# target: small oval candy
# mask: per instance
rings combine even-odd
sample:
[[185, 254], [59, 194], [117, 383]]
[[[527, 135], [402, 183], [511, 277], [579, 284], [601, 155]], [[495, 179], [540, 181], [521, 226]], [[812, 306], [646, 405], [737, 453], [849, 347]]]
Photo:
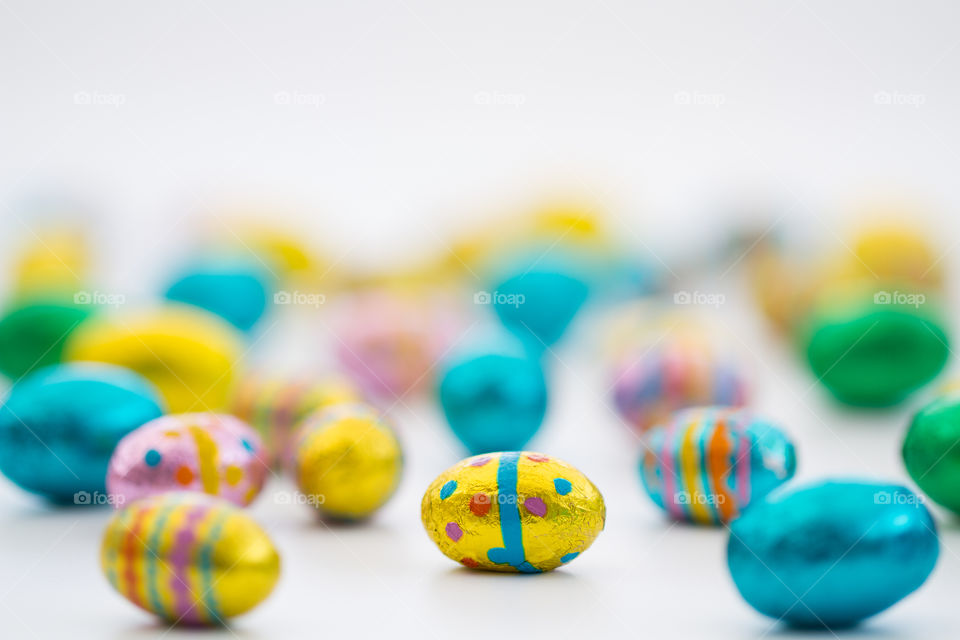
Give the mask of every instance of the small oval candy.
[[196, 261], [183, 270], [169, 285], [164, 295], [167, 299], [192, 305], [209, 311], [223, 318], [242, 331], [247, 331], [253, 328], [264, 314], [273, 288], [270, 273], [252, 255], [247, 259], [230, 256], [215, 256]]
[[162, 415], [162, 400], [154, 387], [142, 377], [129, 370], [107, 365], [84, 363], [51, 366], [33, 373], [14, 385], [0, 410], [0, 471], [21, 487], [57, 502], [94, 503], [92, 494], [104, 492], [106, 472], [111, 453], [121, 438], [146, 422]]
[[32, 224], [30, 237], [23, 238], [24, 244], [10, 267], [12, 288], [17, 296], [32, 297], [51, 294], [55, 297], [68, 299], [72, 296], [81, 294], [90, 274], [90, 243], [86, 233], [74, 223], [58, 224], [51, 227], [38, 229]]
[[796, 465], [794, 446], [783, 432], [771, 424], [742, 409], [715, 407], [681, 410], [668, 422], [650, 429], [644, 436], [644, 453], [640, 462], [640, 473], [644, 488], [655, 504], [675, 518], [705, 524], [717, 524], [734, 519], [752, 502], [761, 498], [793, 476]]
[[601, 494], [588, 478], [571, 465], [543, 454], [530, 452], [498, 452], [467, 458], [438, 476], [428, 488], [422, 500], [422, 522], [429, 536], [446, 556], [468, 567], [496, 571], [533, 573], [551, 570], [572, 560], [589, 547], [605, 525], [605, 506]]
[[902, 486], [853, 481], [827, 481], [812, 485], [778, 490], [754, 505], [730, 525], [731, 533], [727, 547], [728, 565], [735, 585], [748, 603], [762, 613], [795, 626], [836, 628], [848, 627], [895, 604], [922, 585], [934, 568], [940, 548], [934, 520], [918, 496]]
[[573, 264], [560, 263], [552, 267], [542, 263], [543, 254], [538, 254], [537, 258], [529, 261], [496, 285], [493, 293], [483, 292], [493, 307], [501, 323], [512, 333], [527, 343], [532, 350], [541, 351], [560, 340], [588, 298], [589, 287]]
[[106, 486], [114, 504], [120, 506], [150, 495], [167, 491], [184, 490], [196, 491], [218, 496], [240, 506], [250, 504], [262, 489], [268, 472], [264, 450], [258, 435], [250, 426], [231, 416], [211, 413], [165, 415], [149, 422], [122, 438], [110, 459]]
[[261, 435], [267, 449], [268, 461], [272, 464], [290, 460], [292, 443], [297, 427], [309, 415], [319, 410], [341, 403], [356, 403], [362, 401], [362, 394], [358, 387], [346, 378], [336, 376], [314, 379], [297, 379], [252, 375], [242, 380], [233, 391], [230, 406], [231, 413], [255, 427]]
[[747, 401], [746, 384], [743, 376], [734, 363], [715, 354], [701, 340], [680, 337], [668, 340], [655, 346], [632, 351], [620, 361], [615, 370], [614, 403], [621, 416], [640, 432], [667, 419], [675, 411], [694, 406], [743, 406]]
[[101, 567], [111, 585], [132, 603], [172, 623], [219, 625], [226, 619], [252, 609], [269, 595], [278, 579], [280, 570], [280, 558], [272, 542], [259, 525], [241, 510], [227, 502], [204, 494], [173, 491], [133, 502], [115, 514], [107, 527], [101, 546]]
[[169, 305], [157, 309], [92, 319], [81, 326], [68, 339], [64, 354], [66, 360], [99, 361], [127, 367], [141, 374], [155, 384], [166, 400], [171, 413], [217, 410], [225, 407], [233, 379], [234, 368], [242, 352], [242, 343], [239, 333], [222, 319], [208, 312], [185, 305]]
[[921, 490], [934, 501], [960, 515], [960, 395], [954, 392], [934, 400], [919, 411], [913, 419], [902, 446], [902, 455], [908, 473]]
[[56, 364], [61, 361], [66, 339], [90, 314], [90, 308], [58, 301], [33, 301], [19, 304], [8, 309], [0, 321], [0, 372], [10, 378], [16, 380], [32, 371], [45, 366]]
[[282, 286], [316, 288], [327, 291], [338, 286], [341, 276], [336, 271], [335, 264], [318, 255], [306, 240], [311, 236], [303, 229], [286, 228], [277, 224], [279, 216], [275, 213], [270, 217], [228, 214], [226, 218], [231, 233], [223, 234], [223, 224], [215, 224], [204, 239], [205, 246], [213, 253], [251, 256], [268, 266], [270, 272], [278, 277]]
[[944, 320], [936, 309], [933, 299], [922, 293], [893, 290], [875, 290], [852, 284], [824, 292], [808, 319], [803, 336], [807, 358], [817, 379], [842, 403], [864, 406], [888, 406], [904, 400], [908, 395], [934, 378], [946, 363], [950, 350]]
[[430, 388], [433, 382], [435, 364], [446, 351], [456, 335], [453, 331], [458, 322], [447, 301], [413, 293], [409, 294], [385, 290], [355, 295], [347, 302], [345, 311], [335, 322], [339, 340], [336, 356], [346, 372], [354, 378], [366, 393], [392, 400]]
[[547, 386], [540, 363], [531, 357], [506, 353], [483, 353], [453, 360], [447, 367], [439, 386], [439, 399], [446, 418], [454, 433], [463, 443], [468, 451], [475, 454], [503, 450], [521, 449], [536, 433], [542, 424], [547, 409]]
[[370, 516], [392, 496], [398, 485], [403, 464], [401, 447], [394, 431], [372, 407], [358, 404], [345, 404], [334, 406], [316, 413], [305, 421], [297, 435], [293, 465], [296, 481], [300, 490], [322, 514], [339, 519], [360, 519]]

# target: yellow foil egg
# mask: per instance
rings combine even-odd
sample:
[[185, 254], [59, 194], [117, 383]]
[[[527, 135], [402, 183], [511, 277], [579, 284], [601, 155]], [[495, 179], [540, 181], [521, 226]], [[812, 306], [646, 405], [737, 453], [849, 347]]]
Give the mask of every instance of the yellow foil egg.
[[468, 567], [496, 571], [533, 573], [551, 570], [574, 559], [590, 546], [605, 524], [605, 507], [602, 495], [589, 479], [568, 463], [534, 452], [500, 452], [467, 458], [444, 472], [429, 486], [422, 500], [422, 521], [430, 537], [446, 556]]
[[280, 558], [272, 542], [259, 525], [238, 508], [222, 500], [204, 494], [175, 492], [162, 494], [133, 502], [114, 516], [107, 527], [101, 547], [101, 566], [109, 582], [123, 596], [138, 606], [174, 623], [201, 624], [221, 624], [225, 619], [248, 611], [265, 599], [279, 578]]
[[153, 310], [93, 318], [80, 326], [69, 338], [64, 351], [65, 360], [105, 362], [125, 367], [140, 373], [154, 384], [165, 398], [171, 413], [219, 410], [226, 406], [234, 375], [234, 368], [242, 352], [242, 341], [237, 331], [221, 319], [207, 312], [187, 306], [171, 305]]
[[340, 519], [361, 519], [369, 516], [382, 506], [394, 493], [398, 485], [403, 463], [402, 450], [394, 431], [372, 407], [357, 404], [335, 406], [319, 412], [305, 421], [298, 434], [293, 463], [295, 476], [299, 489], [322, 514]]
[[87, 239], [81, 232], [67, 228], [62, 229], [43, 231], [27, 241], [12, 267], [13, 277], [13, 288], [17, 294], [27, 296], [56, 293], [62, 294], [68, 298], [82, 292], [88, 273], [88, 252]]

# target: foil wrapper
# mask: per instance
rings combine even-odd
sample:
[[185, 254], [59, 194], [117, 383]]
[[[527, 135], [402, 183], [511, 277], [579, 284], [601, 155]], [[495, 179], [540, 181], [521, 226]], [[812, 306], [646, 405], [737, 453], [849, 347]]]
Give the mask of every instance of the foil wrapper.
[[571, 465], [546, 455], [532, 452], [499, 452], [467, 458], [444, 472], [429, 486], [422, 500], [422, 520], [427, 533], [446, 556], [470, 568], [509, 572], [533, 573], [551, 570], [571, 561], [590, 546], [605, 524], [605, 507], [602, 495], [589, 479]]
[[248, 425], [233, 416], [211, 413], [169, 415], [150, 421], [124, 437], [115, 449], [108, 466], [106, 486], [112, 503], [118, 507], [143, 497], [167, 491], [190, 490], [218, 496], [240, 506], [248, 505], [256, 498], [265, 483], [268, 471], [264, 448], [257, 433]]
[[352, 520], [368, 517], [387, 502], [398, 486], [403, 464], [402, 449], [393, 429], [372, 407], [360, 404], [344, 404], [328, 408], [307, 419], [298, 433], [292, 465], [297, 484], [307, 502], [329, 517]]
[[260, 526], [242, 511], [229, 503], [203, 494], [174, 492], [146, 498], [135, 502], [115, 514], [105, 532], [101, 548], [101, 566], [110, 584], [122, 595], [136, 605], [170, 622], [177, 623], [218, 625], [226, 619], [252, 609], [269, 595], [278, 579], [280, 571], [280, 558], [272, 542]]

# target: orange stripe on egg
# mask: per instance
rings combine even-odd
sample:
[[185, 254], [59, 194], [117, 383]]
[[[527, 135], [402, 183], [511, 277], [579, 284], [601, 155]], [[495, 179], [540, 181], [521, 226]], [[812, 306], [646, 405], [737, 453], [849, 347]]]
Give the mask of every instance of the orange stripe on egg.
[[708, 468], [712, 481], [713, 488], [717, 501], [717, 510], [721, 521], [729, 521], [735, 513], [735, 507], [734, 496], [728, 490], [728, 478], [731, 471], [728, 462], [732, 447], [727, 428], [722, 417], [718, 417], [711, 439], [708, 445]]

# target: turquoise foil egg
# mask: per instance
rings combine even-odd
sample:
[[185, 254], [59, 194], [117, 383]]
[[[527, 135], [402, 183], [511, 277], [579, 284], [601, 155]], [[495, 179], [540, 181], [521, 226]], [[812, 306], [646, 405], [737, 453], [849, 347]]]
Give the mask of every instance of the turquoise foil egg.
[[0, 410], [0, 471], [21, 488], [60, 503], [90, 504], [106, 498], [105, 485], [108, 462], [115, 446], [124, 435], [163, 413], [160, 396], [151, 384], [134, 372], [116, 366], [88, 363], [48, 366], [15, 383]]
[[655, 504], [677, 519], [704, 524], [717, 524], [734, 519], [752, 502], [763, 497], [792, 477], [796, 467], [795, 447], [787, 436], [773, 424], [743, 409], [720, 407], [707, 407], [677, 411], [668, 422], [648, 430], [643, 437], [644, 451], [640, 461], [640, 474], [644, 488]]
[[727, 550], [728, 564], [734, 583], [747, 602], [761, 613], [798, 627], [844, 628], [886, 609], [919, 588], [933, 570], [940, 550], [935, 523], [919, 497], [903, 486], [856, 481], [831, 480], [798, 488], [784, 487], [752, 507], [731, 524]]
[[583, 280], [560, 269], [532, 268], [508, 278], [500, 283], [492, 295], [492, 301], [496, 314], [503, 325], [517, 337], [529, 343], [530, 349], [543, 350], [556, 342], [561, 338], [588, 297], [589, 288]]
[[167, 289], [165, 295], [167, 299], [199, 307], [220, 316], [241, 330], [249, 331], [265, 313], [272, 288], [270, 277], [265, 268], [252, 260], [222, 256], [197, 260], [177, 276]]
[[482, 353], [454, 360], [448, 367], [440, 382], [438, 394], [443, 411], [454, 433], [472, 454], [509, 450], [520, 450], [537, 432], [544, 418], [547, 405], [547, 387], [539, 361], [521, 354], [495, 353]]

